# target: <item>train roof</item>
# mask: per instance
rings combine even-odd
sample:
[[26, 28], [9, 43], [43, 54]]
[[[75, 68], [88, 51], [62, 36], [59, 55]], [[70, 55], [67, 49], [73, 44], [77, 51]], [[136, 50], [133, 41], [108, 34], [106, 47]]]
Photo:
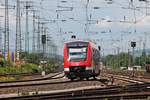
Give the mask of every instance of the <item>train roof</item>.
[[91, 44], [93, 48], [98, 49], [98, 46], [95, 45], [97, 44], [91, 41], [83, 40], [73, 40], [75, 41], [71, 41], [65, 42], [65, 44], [77, 42], [90, 43]]
[[71, 41], [65, 42], [66, 44], [69, 43], [79, 42], [83, 42], [88, 43], [90, 41], [78, 40], [75, 40]]

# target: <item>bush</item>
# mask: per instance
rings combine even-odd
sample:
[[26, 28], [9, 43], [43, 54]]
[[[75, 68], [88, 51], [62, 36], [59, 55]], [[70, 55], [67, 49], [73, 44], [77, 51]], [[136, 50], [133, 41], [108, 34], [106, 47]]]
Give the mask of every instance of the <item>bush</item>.
[[31, 72], [35, 73], [36, 72], [40, 72], [40, 68], [38, 67], [39, 66], [34, 64], [28, 63], [26, 64], [21, 65], [22, 70], [24, 70], [26, 72]]
[[27, 63], [29, 64], [24, 64], [19, 67], [13, 66], [0, 67], [0, 73], [3, 74], [16, 73], [16, 74], [19, 73], [33, 73], [40, 72], [40, 68], [38, 68], [38, 66], [34, 64], [31, 64]]
[[40, 53], [32, 53], [22, 52], [21, 55], [21, 57], [19, 57], [29, 63], [38, 64], [39, 64], [40, 60], [41, 60], [42, 54]]

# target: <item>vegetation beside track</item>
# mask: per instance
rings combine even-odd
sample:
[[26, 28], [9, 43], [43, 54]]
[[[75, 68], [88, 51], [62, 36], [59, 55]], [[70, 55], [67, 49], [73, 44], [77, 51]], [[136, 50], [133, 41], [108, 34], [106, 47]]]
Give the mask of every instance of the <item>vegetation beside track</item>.
[[[44, 58], [43, 59], [42, 54], [36, 53], [27, 53], [25, 52], [21, 54], [20, 57], [20, 58], [23, 63], [20, 64], [20, 62], [17, 66], [17, 63], [11, 61], [7, 61], [4, 59], [5, 58], [1, 56], [0, 58], [1, 58], [0, 62], [2, 62], [2, 64], [0, 64], [1, 65], [0, 68], [0, 74], [8, 74], [12, 73], [16, 74], [21, 73], [32, 73], [41, 72], [43, 70], [47, 72], [51, 72], [58, 68], [59, 67], [59, 63], [57, 63], [61, 60], [57, 60], [53, 58], [48, 57]], [[46, 61], [46, 64], [41, 64], [41, 61]]]
[[[62, 62], [59, 58], [61, 57], [54, 58], [46, 56], [48, 57], [45, 57], [44, 55], [44, 58], [42, 53], [27, 53], [25, 52], [21, 54], [21, 58], [19, 59], [23, 59], [27, 62], [30, 63], [35, 64], [42, 67], [42, 71], [43, 70], [47, 72], [52, 72], [56, 70], [54, 69], [57, 69], [59, 67], [60, 63], [58, 62]], [[46, 61], [46, 64], [41, 64], [41, 61]]]
[[0, 67], [0, 74], [8, 74], [13, 73], [17, 74], [22, 73], [28, 73], [35, 72], [39, 72], [40, 70], [37, 65], [29, 63], [25, 64], [24, 64], [20, 66], [12, 66]]
[[[20, 55], [20, 61], [17, 62], [17, 63], [10, 60], [11, 61], [6, 61], [2, 55], [0, 57], [0, 75], [10, 74], [14, 74], [31, 73], [42, 73], [40, 72], [45, 71], [47, 73], [55, 71], [59, 66], [59, 64], [60, 60], [57, 60], [53, 58], [47, 57], [43, 58], [42, 55], [43, 54], [35, 53], [27, 53], [25, 52]], [[14, 76], [10, 75], [11, 76], [0, 76], [0, 81], [13, 81], [18, 79]], [[46, 64], [41, 64], [41, 61], [46, 61]], [[20, 76], [19, 74], [18, 76]]]
[[18, 80], [14, 77], [11, 76], [7, 77], [4, 76], [0, 77], [0, 82], [5, 82], [10, 81], [14, 81]]
[[150, 55], [146, 55], [144, 54], [137, 56], [134, 57], [134, 60], [132, 54], [130, 51], [130, 53], [126, 53], [112, 54], [102, 57], [102, 61], [105, 66], [109, 66], [116, 70], [116, 69], [120, 69], [120, 67], [125, 67], [127, 68], [129, 66], [142, 66], [142, 69], [145, 69], [145, 62], [150, 62]]
[[9, 81], [14, 81], [20, 79], [19, 77], [22, 77], [20, 75], [16, 76], [10, 75], [9, 77], [9, 74], [13, 74], [28, 73], [36, 73], [40, 72], [40, 68], [36, 65], [35, 64], [27, 63], [28, 64], [24, 64], [20, 66], [15, 66], [13, 63], [12, 65], [8, 64], [11, 66], [0, 67], [0, 74], [3, 75], [8, 74], [8, 76], [0, 76], [0, 82]]

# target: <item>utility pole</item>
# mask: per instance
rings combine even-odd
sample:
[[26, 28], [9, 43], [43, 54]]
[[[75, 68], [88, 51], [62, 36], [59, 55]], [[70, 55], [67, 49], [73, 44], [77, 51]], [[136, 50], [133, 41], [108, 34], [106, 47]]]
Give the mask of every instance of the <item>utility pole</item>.
[[[43, 45], [43, 52], [45, 53], [42, 53], [46, 55], [47, 47], [46, 49], [47, 45], [46, 47], [47, 43], [47, 27], [44, 27], [44, 31], [43, 35], [45, 35], [45, 43]], [[46, 57], [46, 56], [45, 55], [45, 57]]]
[[16, 58], [18, 60], [20, 60], [20, 54], [22, 50], [21, 44], [22, 46], [21, 35], [22, 37], [21, 32], [21, 24], [20, 11], [20, 0], [17, 0], [17, 6], [16, 11], [17, 9], [16, 14], [16, 55], [17, 53]]
[[148, 0], [144, 1], [146, 2], [146, 16], [150, 16], [150, 8], [149, 10], [150, 5], [150, 1]]
[[5, 59], [10, 60], [8, 59], [9, 57], [9, 15], [8, 11], [9, 13], [8, 8], [8, 0], [5, 0], [5, 22], [4, 35], [4, 55]]
[[146, 16], [150, 16], [150, 8], [149, 10], [150, 5], [150, 1], [148, 0], [140, 0], [138, 1], [145, 2], [145, 5], [147, 6], [144, 7], [146, 11], [144, 12], [146, 12]]
[[28, 50], [28, 46], [29, 42], [28, 44], [29, 37], [28, 26], [28, 10], [29, 6], [28, 5], [28, 1], [26, 1], [26, 7], [25, 5], [26, 11], [26, 27], [25, 40], [25, 49], [26, 53]]
[[[40, 23], [41, 25], [41, 31], [40, 38], [43, 34], [44, 36], [44, 24], [46, 23], [42, 22]], [[43, 51], [44, 53], [44, 49], [45, 43], [42, 44], [43, 46]], [[40, 44], [41, 45], [41, 41]], [[41, 40], [42, 42], [42, 39]], [[41, 48], [40, 49], [41, 51]]]
[[38, 53], [41, 53], [42, 49], [41, 46], [42, 48], [41, 44], [42, 45], [41, 41], [42, 41], [41, 35], [45, 34], [44, 33], [44, 26], [45, 22], [40, 22], [38, 17], [38, 36], [37, 41], [38, 45], [37, 43], [37, 49]]
[[29, 16], [29, 8], [31, 8], [30, 2], [28, 1], [24, 2], [27, 4], [25, 4], [26, 14], [26, 27], [25, 40], [25, 51], [28, 52], [29, 52], [29, 27], [28, 20], [29, 22], [28, 16], [29, 18], [28, 14]]
[[117, 51], [118, 59], [118, 69], [120, 66], [120, 49], [121, 48], [117, 47]]
[[42, 23], [42, 31], [41, 40], [43, 41], [41, 41], [43, 48], [43, 59], [44, 61], [46, 51], [46, 47], [47, 39], [46, 31], [46, 27], [43, 27], [44, 23]]
[[136, 42], [131, 42], [132, 52], [132, 57], [133, 55], [132, 59], [133, 61], [133, 65], [134, 67], [134, 62], [135, 64], [134, 59], [134, 50], [136, 46]]
[[121, 52], [123, 52], [123, 33], [121, 33], [121, 39], [120, 37], [121, 47]]
[[147, 38], [147, 34], [149, 34], [145, 32], [144, 35], [145, 33], [145, 37], [143, 45], [143, 50], [142, 54], [144, 57], [144, 61], [146, 64], [146, 55], [147, 57], [146, 52], [146, 48]]
[[40, 53], [40, 36], [41, 32], [40, 27], [40, 17], [38, 15], [38, 20], [37, 25], [38, 23], [38, 28], [37, 41], [37, 52]]
[[85, 7], [86, 11], [86, 20], [85, 29], [85, 33], [88, 34], [88, 20], [89, 22], [88, 13], [88, 8], [89, 0], [87, 0]]
[[35, 14], [35, 10], [33, 10], [33, 35], [32, 48], [32, 52], [35, 52], [35, 21], [36, 17]]
[[128, 67], [131, 67], [131, 61], [130, 54], [130, 50], [128, 48]]
[[54, 58], [57, 62], [57, 54], [56, 56], [57, 52], [57, 46], [55, 44], [53, 48], [54, 48]]
[[145, 46], [146, 48], [146, 43], [144, 41], [143, 46], [143, 50], [142, 54], [144, 57], [144, 62], [146, 62], [146, 53]]
[[[141, 48], [142, 37], [139, 37], [139, 51], [143, 50]], [[141, 59], [142, 53], [141, 56], [139, 58], [139, 66], [141, 66]]]
[[1, 54], [3, 50], [2, 41], [2, 32], [1, 21], [0, 22], [0, 52]]

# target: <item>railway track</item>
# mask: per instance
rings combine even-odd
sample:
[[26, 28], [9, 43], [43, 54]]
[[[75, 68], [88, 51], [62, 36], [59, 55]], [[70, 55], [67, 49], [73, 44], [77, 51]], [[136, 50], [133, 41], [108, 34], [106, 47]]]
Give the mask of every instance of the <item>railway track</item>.
[[[57, 81], [51, 82], [51, 80], [45, 82], [45, 81], [40, 82], [38, 81], [34, 81], [34, 83], [30, 82], [31, 83], [27, 82], [24, 83], [20, 82], [22, 83], [18, 82], [20, 83], [6, 84], [0, 84], [0, 89], [5, 88], [6, 89], [7, 88], [11, 88], [16, 87], [14, 88], [18, 87], [22, 87], [33, 86], [40, 86], [44, 85], [42, 86], [47, 85], [54, 85], [66, 83], [69, 84], [69, 83], [84, 82], [85, 81], [86, 83], [87, 80], [77, 80], [71, 81], [67, 79], [62, 81]], [[91, 81], [97, 81], [102, 83], [104, 87], [105, 86], [108, 85], [104, 83], [106, 82], [102, 82], [107, 80], [102, 80], [98, 79], [94, 80], [96, 79], [92, 79], [87, 81], [93, 82]], [[58, 79], [56, 78], [51, 78], [54, 79]], [[61, 78], [60, 76], [59, 78]]]
[[[42, 80], [48, 80], [48, 79], [57, 79], [57, 78], [61, 78], [61, 77], [56, 77], [56, 78], [54, 78], [56, 76], [62, 74], [64, 72], [54, 73], [54, 74], [50, 74], [40, 78], [30, 79], [29, 80], [16, 80], [16, 81], [7, 81], [7, 82], [0, 82], [0, 85], [2, 85], [2, 84], [7, 84], [7, 83], [10, 83], [11, 84], [11, 83], [32, 82], [32, 81], [42, 81]], [[63, 76], [62, 77], [63, 77]]]
[[150, 96], [150, 83], [144, 83], [142, 84], [135, 84], [123, 86], [119, 86], [107, 87], [104, 88], [100, 87], [87, 88], [89, 87], [74, 89], [72, 89], [59, 91], [43, 93], [39, 93], [26, 96], [16, 96], [12, 97], [2, 98], [4, 100], [22, 100], [27, 99], [25, 100], [31, 99], [29, 100], [43, 99], [47, 99], [56, 100], [54, 99], [60, 100], [58, 99], [65, 100], [72, 100], [76, 99], [77, 100], [84, 99], [88, 100], [93, 99], [109, 99], [113, 100], [124, 99], [148, 99]]
[[[50, 87], [50, 88], [54, 86], [55, 88], [56, 86], [56, 90], [58, 90], [63, 89], [59, 87], [63, 86], [67, 87], [65, 88], [64, 89], [66, 89], [71, 85], [78, 84], [82, 84], [87, 82], [91, 83], [98, 82], [96, 83], [101, 83], [101, 87], [111, 87], [115, 85], [113, 84], [108, 84], [109, 80], [105, 79], [99, 79], [93, 80], [95, 79], [87, 80], [77, 80], [71, 81], [67, 79], [63, 79], [61, 75], [60, 74], [62, 73], [57, 73], [57, 74], [50, 77], [50, 76], [45, 77], [46, 79], [47, 80], [41, 79], [43, 80], [37, 80], [25, 82], [20, 82], [8, 83], [0, 84], [1, 93], [6, 93], [6, 94], [10, 92], [2, 92], [3, 88], [6, 91], [13, 90], [11, 91], [16, 91], [15, 94], [18, 90], [22, 90], [20, 92], [24, 91], [23, 87], [24, 88], [28, 88], [30, 92], [31, 91], [36, 91], [38, 92], [43, 90], [44, 91], [48, 91], [51, 89], [43, 89], [49, 87]], [[127, 77], [120, 77], [114, 76], [113, 78], [118, 80], [125, 81], [127, 81], [130, 85], [131, 83], [134, 84], [141, 84], [146, 82], [144, 82], [138, 81], [130, 78], [129, 80]], [[107, 75], [107, 77], [111, 77], [113, 75]], [[123, 86], [127, 84], [125, 84], [120, 84], [120, 86]], [[74, 87], [73, 86], [70, 88], [75, 88], [78, 86]], [[50, 80], [52, 79], [58, 79], [56, 80]], [[84, 85], [80, 86], [80, 85], [77, 87], [81, 87]], [[100, 84], [96, 85], [99, 86], [100, 86]], [[62, 78], [61, 80], [58, 78]], [[85, 85], [83, 86], [87, 86], [89, 85]], [[27, 91], [28, 93], [28, 90], [24, 90]], [[95, 86], [95, 84], [92, 85]], [[90, 86], [92, 86], [91, 84]], [[53, 90], [55, 90], [54, 88]]]
[[107, 74], [107, 78], [108, 77], [120, 80], [126, 81], [130, 83], [136, 83], [141, 84], [146, 82], [148, 81], [142, 81], [144, 80], [133, 78], [132, 76], [132, 78], [127, 76], [117, 75], [111, 74]]
[[[53, 85], [61, 84], [66, 83], [66, 84], [71, 83], [86, 81], [86, 80], [81, 80], [83, 81], [79, 80], [74, 81], [66, 80], [61, 80], [53, 81], [52, 83], [51, 79], [56, 79], [63, 78], [63, 76], [55, 77], [58, 75], [63, 74], [61, 73], [57, 73], [57, 74], [47, 77], [39, 79], [34, 80], [30, 80], [26, 81], [15, 82], [1, 83], [0, 86], [1, 89], [14, 88], [25, 87], [34, 86], [32, 87], [38, 86]], [[137, 80], [126, 77], [120, 76], [109, 74], [107, 74], [107, 77], [112, 78], [112, 75], [113, 77], [113, 78], [119, 80], [126, 81], [133, 84], [134, 83], [139, 84], [146, 83], [143, 81]], [[111, 81], [104, 79], [106, 80], [97, 79], [95, 80], [87, 80], [89, 81], [98, 81], [102, 83], [104, 87], [105, 86], [110, 86], [114, 84], [108, 85], [107, 83], [112, 81], [112, 79], [111, 80]]]
[[0, 78], [2, 76], [6, 77], [11, 76], [27, 76], [36, 75], [40, 75], [42, 73], [16, 73], [18, 74], [14, 73], [9, 73], [11, 74], [0, 74]]
[[109, 77], [107, 78], [111, 80], [109, 81], [119, 80], [123, 80], [121, 81], [128, 82], [130, 84], [135, 84], [133, 83], [140, 84], [147, 82], [150, 82], [150, 78], [149, 80], [146, 76], [146, 79], [144, 76], [138, 77], [134, 77], [130, 75], [132, 74], [126, 74], [124, 73], [120, 74], [109, 71], [105, 71], [105, 70], [100, 74], [104, 77]]
[[115, 71], [108, 69], [103, 69], [103, 71], [101, 72], [111, 74], [120, 75], [132, 77], [139, 78], [150, 79], [150, 73], [149, 73], [142, 71], [135, 71], [123, 70], [119, 70]]
[[0, 88], [0, 97], [6, 96], [4, 97], [6, 97], [13, 94], [18, 95], [30, 94], [30, 92], [36, 93], [40, 91], [46, 91], [61, 90], [75, 88], [80, 87], [91, 86], [95, 86], [106, 87], [108, 86], [104, 83], [102, 82], [107, 81], [103, 79], [99, 80], [95, 80], [93, 79], [86, 81], [88, 80], [77, 80], [71, 81], [67, 79], [63, 79], [65, 78], [61, 79], [61, 81], [52, 80], [48, 82], [35, 83], [17, 85], [16, 87], [16, 85], [2, 86]]
[[5, 85], [0, 85], [0, 88], [11, 88], [16, 87], [14, 88], [18, 87], [22, 87], [33, 86], [39, 86], [44, 85], [42, 86], [47, 85], [59, 84], [66, 83], [71, 83], [73, 81], [66, 81], [52, 82], [50, 81], [46, 82], [42, 82], [36, 81], [38, 82], [30, 83], [17, 84]]
[[0, 84], [0, 88], [3, 88], [16, 87], [28, 86], [37, 85], [48, 84], [48, 82], [44, 82], [45, 80], [58, 79], [63, 77], [64, 76], [55, 77], [61, 74], [63, 73], [61, 72], [57, 73], [56, 73], [52, 75], [48, 75], [42, 78], [33, 79], [29, 80], [25, 80], [15, 81], [1, 82]]

